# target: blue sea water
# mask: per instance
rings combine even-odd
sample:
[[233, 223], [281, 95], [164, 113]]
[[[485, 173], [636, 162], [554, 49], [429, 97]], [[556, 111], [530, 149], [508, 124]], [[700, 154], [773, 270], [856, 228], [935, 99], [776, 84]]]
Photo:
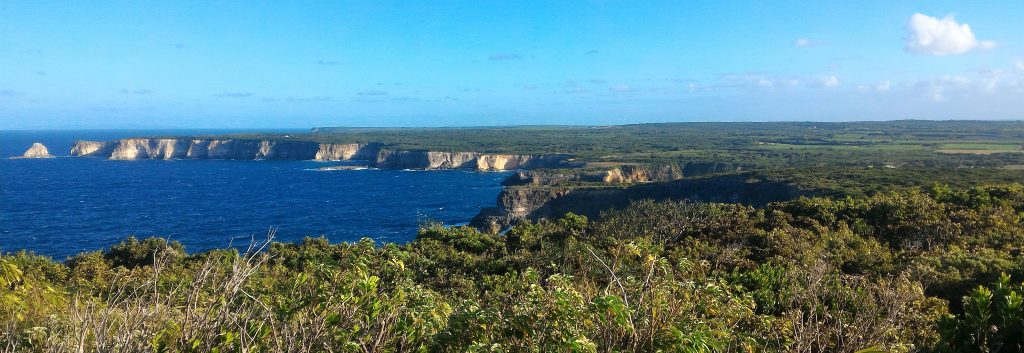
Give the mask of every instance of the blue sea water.
[[53, 155], [66, 156], [74, 139], [107, 140], [132, 136], [213, 133], [218, 131], [0, 131], [0, 250], [7, 252], [25, 249], [60, 259], [79, 252], [103, 249], [131, 235], [164, 237], [181, 242], [191, 252], [248, 243], [252, 236], [260, 238], [271, 228], [277, 229], [277, 241], [298, 241], [307, 236], [325, 236], [333, 242], [354, 241], [367, 236], [381, 242], [405, 242], [414, 238], [419, 225], [425, 222], [456, 224], [469, 221], [482, 207], [492, 206], [501, 189], [500, 181], [509, 174], [461, 171], [315, 170], [331, 164], [307, 161], [226, 161], [222, 160], [110, 161], [92, 158], [8, 159], [21, 154], [35, 141], [45, 143]]

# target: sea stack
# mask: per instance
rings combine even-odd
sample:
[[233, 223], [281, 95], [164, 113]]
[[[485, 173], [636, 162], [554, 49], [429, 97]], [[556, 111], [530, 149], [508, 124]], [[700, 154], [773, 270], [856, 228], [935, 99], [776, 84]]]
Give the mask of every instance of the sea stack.
[[32, 146], [21, 156], [24, 158], [49, 158], [54, 157], [49, 154], [47, 147], [40, 143], [37, 142], [32, 144]]

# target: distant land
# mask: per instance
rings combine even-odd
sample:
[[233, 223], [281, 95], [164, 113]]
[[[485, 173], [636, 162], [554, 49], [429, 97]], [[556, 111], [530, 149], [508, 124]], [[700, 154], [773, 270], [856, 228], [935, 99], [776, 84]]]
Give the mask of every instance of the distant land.
[[1024, 121], [942, 121], [904, 120], [851, 122], [701, 122], [590, 126], [552, 126], [387, 128], [317, 127], [308, 132], [223, 134], [188, 136], [143, 136], [112, 141], [77, 141], [69, 154], [120, 160], [143, 159], [282, 159], [355, 162], [362, 167], [389, 169], [419, 169], [522, 170], [504, 181], [505, 188], [495, 207], [482, 210], [472, 224], [496, 231], [523, 219], [538, 220], [571, 212], [593, 216], [610, 207], [623, 207], [639, 199], [681, 199], [764, 204], [805, 195], [863, 195], [894, 188], [935, 184], [965, 185], [981, 181], [1002, 182], [1019, 180], [1024, 164]]

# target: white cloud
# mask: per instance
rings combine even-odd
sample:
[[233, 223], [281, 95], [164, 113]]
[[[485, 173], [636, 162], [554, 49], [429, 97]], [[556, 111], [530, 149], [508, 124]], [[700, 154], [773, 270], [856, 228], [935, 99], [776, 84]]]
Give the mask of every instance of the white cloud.
[[980, 88], [984, 93], [991, 94], [996, 93], [1001, 88], [1005, 74], [1004, 70], [983, 70], [979, 72], [978, 84]]
[[819, 40], [804, 38], [797, 38], [793, 43], [794, 46], [803, 48], [806, 47], [810, 47], [817, 46], [823, 44], [823, 42]]
[[1015, 64], [1016, 70], [1020, 71], [1024, 71], [1024, 59], [1020, 60], [1017, 60]]
[[941, 77], [924, 81], [919, 81], [917, 85], [922, 91], [925, 96], [931, 100], [937, 102], [945, 101], [949, 99], [948, 93], [951, 91], [963, 91], [969, 88], [972, 82], [968, 78], [961, 76], [943, 76]]
[[882, 92], [891, 90], [891, 83], [888, 79], [874, 86], [874, 90]]
[[906, 39], [906, 50], [914, 53], [940, 56], [962, 54], [975, 49], [987, 49], [995, 47], [995, 43], [991, 41], [978, 41], [968, 24], [957, 23], [951, 15], [941, 19], [918, 13], [915, 13], [908, 22], [907, 28], [909, 33]]
[[750, 89], [768, 92], [773, 92], [779, 90], [795, 89], [805, 85], [820, 86], [814, 79], [804, 80], [798, 77], [793, 77], [769, 75], [754, 73], [749, 74], [729, 74], [721, 76], [721, 80], [718, 84], [699, 86], [700, 90], [709, 90], [717, 88], [727, 88]]
[[819, 78], [819, 81], [822, 87], [828, 88], [832, 88], [840, 86], [841, 84], [840, 80], [836, 76], [832, 75], [830, 76], [824, 76]]

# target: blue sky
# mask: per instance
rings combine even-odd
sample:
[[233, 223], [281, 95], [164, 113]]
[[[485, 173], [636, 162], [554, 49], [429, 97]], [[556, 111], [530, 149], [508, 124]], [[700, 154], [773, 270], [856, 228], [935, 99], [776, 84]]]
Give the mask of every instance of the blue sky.
[[823, 2], [663, 1], [442, 1], [262, 2], [7, 2], [0, 3], [0, 128], [150, 128], [154, 127], [267, 128], [326, 126], [436, 126], [532, 124], [610, 124], [669, 121], [864, 120], [903, 119], [1024, 119], [1024, 33], [1020, 20], [1024, 2], [880, 1]]

